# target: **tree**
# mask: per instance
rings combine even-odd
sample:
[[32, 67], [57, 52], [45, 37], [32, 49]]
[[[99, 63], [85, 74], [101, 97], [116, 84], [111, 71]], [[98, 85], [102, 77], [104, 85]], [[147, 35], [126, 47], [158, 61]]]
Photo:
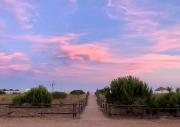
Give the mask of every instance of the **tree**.
[[176, 92], [180, 92], [180, 88], [176, 88]]
[[125, 76], [127, 77], [123, 77], [115, 79], [112, 81], [109, 88], [106, 88], [106, 90], [105, 95], [108, 102], [122, 104], [144, 104], [152, 95], [152, 91], [145, 82], [142, 81], [135, 77], [129, 76]]
[[171, 87], [167, 87], [167, 91], [170, 92], [172, 92], [173, 88]]

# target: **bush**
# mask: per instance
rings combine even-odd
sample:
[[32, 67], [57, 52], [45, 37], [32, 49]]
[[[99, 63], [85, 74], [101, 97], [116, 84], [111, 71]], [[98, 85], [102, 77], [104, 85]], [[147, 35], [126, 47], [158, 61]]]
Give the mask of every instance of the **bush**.
[[0, 95], [7, 94], [5, 92], [0, 90]]
[[176, 92], [180, 92], [180, 88], [176, 88]]
[[24, 94], [19, 94], [21, 95], [18, 95], [14, 97], [13, 98], [12, 100], [13, 104], [18, 105], [23, 105], [21, 104], [25, 103], [25, 98]]
[[159, 96], [161, 97], [157, 97], [158, 99], [157, 100], [159, 104], [159, 107], [164, 108], [174, 108], [178, 105], [180, 105], [180, 92], [171, 92], [166, 94]]
[[96, 90], [96, 94], [97, 93], [105, 95], [108, 91], [109, 93], [109, 87], [105, 87], [105, 88], [98, 90]]
[[144, 104], [150, 99], [152, 95], [152, 91], [147, 85], [147, 84], [135, 77], [129, 76], [125, 77], [124, 77], [116, 79], [111, 82], [110, 87], [106, 87], [103, 91], [104, 91], [107, 102], [121, 104], [125, 105], [138, 104]]
[[45, 87], [41, 86], [40, 86], [36, 88], [33, 88], [27, 92], [14, 97], [13, 100], [13, 104], [16, 104], [21, 105], [25, 103], [28, 103], [32, 105], [43, 105], [50, 104], [52, 100], [52, 96], [51, 95]]
[[70, 94], [77, 95], [85, 94], [86, 93], [82, 90], [74, 90], [70, 92]]
[[155, 95], [152, 96], [148, 98], [147, 99], [145, 103], [149, 108], [159, 108], [159, 101], [157, 96]]
[[63, 99], [67, 97], [67, 93], [63, 92], [53, 92], [52, 95], [53, 98], [56, 99]]

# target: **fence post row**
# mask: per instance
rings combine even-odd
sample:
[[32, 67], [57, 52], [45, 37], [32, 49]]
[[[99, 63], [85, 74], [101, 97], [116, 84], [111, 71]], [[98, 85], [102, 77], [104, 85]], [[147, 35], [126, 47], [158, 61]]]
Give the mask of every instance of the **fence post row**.
[[[82, 100], [77, 103], [67, 104], [63, 104], [63, 107], [65, 105], [72, 105], [72, 108], [70, 112], [43, 112], [43, 110], [39, 110], [41, 111], [38, 113], [40, 116], [44, 116], [46, 114], [72, 114], [74, 119], [77, 115], [78, 112], [79, 114], [84, 110], [87, 105], [88, 101], [88, 98], [89, 94], [86, 94], [86, 97]], [[38, 107], [32, 106], [15, 106], [12, 104], [0, 104], [0, 108], [2, 108], [3, 105], [3, 109], [5, 108], [8, 110], [2, 110], [6, 112], [4, 114], [0, 112], [0, 117], [7, 116], [7, 117], [11, 117], [11, 114], [15, 112], [11, 109], [14, 108], [36, 108]], [[47, 106], [51, 107], [55, 105], [60, 105], [58, 104], [52, 104]], [[44, 107], [48, 105], [42, 105], [39, 108], [46, 108]], [[61, 108], [62, 106], [62, 105], [60, 106]]]
[[[119, 108], [121, 111], [121, 109], [125, 109], [126, 110], [126, 114], [127, 116], [130, 112], [132, 115], [132, 112], [136, 114], [140, 113], [138, 112], [136, 112], [136, 109], [140, 109], [141, 112], [140, 112], [141, 115], [146, 116], [148, 115], [151, 119], [152, 118], [155, 116], [159, 117], [160, 116], [160, 112], [163, 111], [171, 113], [169, 114], [173, 113], [170, 111], [172, 111], [176, 114], [173, 114], [177, 117], [180, 117], [180, 105], [178, 105], [174, 108], [151, 108], [145, 105], [114, 105], [110, 103], [107, 103], [105, 100], [101, 99], [98, 93], [96, 93], [97, 101], [98, 104], [102, 112], [109, 116], [113, 115], [112, 112], [113, 107]], [[121, 115], [120, 113], [119, 115]]]

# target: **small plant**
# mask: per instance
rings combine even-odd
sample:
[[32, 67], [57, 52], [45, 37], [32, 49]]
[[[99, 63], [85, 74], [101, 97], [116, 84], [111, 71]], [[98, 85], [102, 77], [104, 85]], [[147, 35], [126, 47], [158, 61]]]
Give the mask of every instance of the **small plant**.
[[63, 99], [67, 97], [67, 93], [63, 92], [53, 92], [52, 95], [53, 98], [56, 99]]
[[75, 95], [81, 95], [86, 93], [82, 90], [74, 90], [69, 93]]

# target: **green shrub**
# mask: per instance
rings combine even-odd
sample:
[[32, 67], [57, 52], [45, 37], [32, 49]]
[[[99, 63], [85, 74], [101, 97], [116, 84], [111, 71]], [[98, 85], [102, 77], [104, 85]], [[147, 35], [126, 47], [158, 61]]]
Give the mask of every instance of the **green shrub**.
[[147, 99], [145, 103], [145, 105], [146, 105], [151, 108], [159, 108], [159, 100], [157, 96], [155, 95], [152, 96], [148, 98]]
[[51, 95], [46, 88], [42, 86], [37, 86], [39, 87], [33, 88], [27, 92], [14, 97], [13, 100], [13, 104], [17, 104], [21, 105], [25, 103], [28, 103], [32, 105], [43, 105], [50, 104], [52, 100], [52, 96]]
[[63, 92], [53, 92], [52, 95], [53, 98], [56, 99], [63, 99], [67, 97], [67, 93]]
[[0, 90], [0, 95], [7, 94], [5, 92]]
[[109, 93], [109, 87], [106, 87], [102, 89], [96, 91], [97, 93], [105, 95], [108, 91]]
[[105, 88], [104, 91], [107, 102], [121, 104], [129, 105], [130, 104], [144, 104], [150, 99], [152, 95], [152, 91], [147, 85], [147, 84], [135, 77], [129, 76], [125, 77], [124, 77], [116, 79], [111, 82], [110, 87]]
[[82, 90], [74, 90], [70, 92], [70, 94], [77, 95], [85, 94], [86, 93]]
[[13, 104], [18, 105], [23, 105], [21, 104], [25, 103], [25, 98], [24, 94], [20, 94], [14, 97], [13, 98], [12, 100]]
[[39, 86], [39, 87], [31, 89], [31, 90], [26, 93], [26, 101], [31, 104], [34, 105], [46, 104], [50, 104], [52, 100], [52, 96], [51, 95], [45, 87], [41, 86]]
[[177, 106], [178, 105], [180, 105], [180, 93], [178, 92], [171, 92], [166, 94], [165, 94], [159, 97], [158, 98], [158, 102], [160, 107], [163, 108], [173, 108]]

